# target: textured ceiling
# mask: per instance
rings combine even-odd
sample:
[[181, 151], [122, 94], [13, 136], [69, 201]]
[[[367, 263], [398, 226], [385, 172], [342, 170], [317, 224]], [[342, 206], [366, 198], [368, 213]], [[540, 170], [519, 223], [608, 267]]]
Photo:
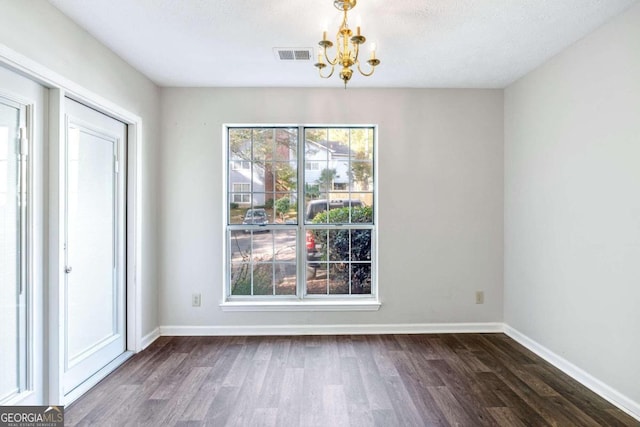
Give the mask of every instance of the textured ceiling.
[[[49, 0], [53, 5], [133, 66], [161, 86], [324, 87], [340, 87], [341, 83], [336, 74], [329, 80], [321, 80], [311, 62], [287, 63], [276, 60], [272, 50], [276, 47], [312, 47], [317, 54], [317, 42], [325, 25], [333, 33], [337, 28], [340, 17], [331, 0]], [[360, 0], [350, 15], [352, 23], [360, 15], [363, 35], [376, 42], [381, 63], [373, 77], [354, 76], [348, 87], [408, 87], [503, 88], [640, 0]]]

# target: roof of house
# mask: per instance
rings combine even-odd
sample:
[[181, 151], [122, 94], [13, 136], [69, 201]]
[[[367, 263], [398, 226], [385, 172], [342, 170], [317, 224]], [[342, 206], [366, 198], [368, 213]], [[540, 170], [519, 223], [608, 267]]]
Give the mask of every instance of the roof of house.
[[307, 139], [307, 143], [308, 142], [315, 144], [329, 151], [333, 154], [349, 156], [352, 153], [349, 146], [343, 144], [337, 141], [329, 141], [323, 140], [319, 141], [315, 141]]

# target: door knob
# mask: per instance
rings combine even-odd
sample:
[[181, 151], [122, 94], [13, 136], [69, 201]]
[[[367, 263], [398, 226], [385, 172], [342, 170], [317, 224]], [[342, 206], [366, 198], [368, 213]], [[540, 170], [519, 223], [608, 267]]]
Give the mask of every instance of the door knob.
[[68, 274], [72, 272], [72, 267], [70, 266], [66, 266], [64, 270], [66, 274]]

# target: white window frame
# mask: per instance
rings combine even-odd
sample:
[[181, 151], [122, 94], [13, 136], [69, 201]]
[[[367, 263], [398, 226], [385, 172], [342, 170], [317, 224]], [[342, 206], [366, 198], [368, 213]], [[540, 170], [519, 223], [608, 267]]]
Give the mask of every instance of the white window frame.
[[[343, 226], [352, 229], [372, 229], [371, 266], [371, 294], [337, 295], [306, 295], [304, 278], [306, 274], [306, 255], [305, 237], [307, 225], [304, 220], [304, 202], [298, 205], [298, 223], [293, 225], [273, 225], [264, 227], [268, 229], [297, 229], [297, 284], [296, 295], [286, 296], [273, 295], [263, 296], [258, 295], [248, 296], [230, 295], [230, 254], [227, 246], [231, 230], [247, 228], [246, 224], [227, 224], [230, 197], [228, 182], [232, 168], [229, 153], [229, 130], [236, 128], [298, 128], [298, 153], [297, 164], [306, 166], [298, 169], [298, 199], [304, 199], [304, 174], [307, 169], [304, 154], [304, 137], [306, 128], [372, 128], [374, 153], [377, 153], [378, 130], [376, 125], [338, 125], [334, 124], [306, 125], [275, 124], [271, 125], [241, 124], [225, 124], [222, 129], [223, 135], [222, 154], [223, 164], [223, 206], [226, 206], [223, 217], [223, 269], [222, 302], [220, 306], [223, 311], [375, 311], [380, 309], [378, 276], [377, 243], [377, 231], [379, 227], [378, 203], [373, 204], [373, 224], [351, 224]], [[373, 197], [377, 201], [377, 185], [378, 179], [376, 158], [374, 156], [374, 185], [372, 189]], [[336, 227], [334, 224], [326, 227]]]

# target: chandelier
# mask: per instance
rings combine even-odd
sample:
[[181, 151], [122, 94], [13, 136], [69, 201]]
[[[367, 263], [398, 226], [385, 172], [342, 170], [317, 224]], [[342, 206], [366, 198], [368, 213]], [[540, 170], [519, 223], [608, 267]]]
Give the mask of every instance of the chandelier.
[[[361, 33], [360, 26], [357, 26], [355, 36], [352, 31], [348, 26], [347, 12], [356, 6], [357, 0], [334, 0], [334, 5], [338, 10], [343, 11], [343, 19], [336, 36], [336, 54], [332, 60], [328, 57], [327, 49], [333, 47], [333, 42], [327, 39], [327, 31], [323, 31], [323, 39], [318, 43], [321, 47], [321, 51], [318, 55], [318, 62], [313, 65], [318, 68], [320, 77], [328, 79], [333, 75], [336, 66], [341, 67], [340, 76], [344, 83], [346, 90], [346, 86], [353, 74], [352, 66], [356, 65], [359, 72], [364, 76], [372, 76], [376, 66], [380, 64], [380, 60], [375, 57], [375, 45], [372, 43], [370, 57], [366, 62], [370, 65], [370, 71], [365, 72], [361, 69], [359, 60], [360, 46], [365, 43], [366, 39]], [[327, 75], [323, 75], [323, 69], [329, 65], [331, 70]]]

